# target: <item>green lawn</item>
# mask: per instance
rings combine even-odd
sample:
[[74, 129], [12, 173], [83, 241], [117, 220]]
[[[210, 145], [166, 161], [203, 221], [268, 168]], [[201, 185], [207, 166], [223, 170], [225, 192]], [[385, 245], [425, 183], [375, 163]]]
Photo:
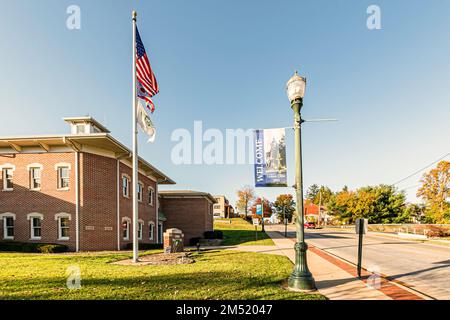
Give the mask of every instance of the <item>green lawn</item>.
[[[116, 253], [42, 254], [0, 253], [0, 299], [325, 299], [319, 295], [310, 295], [290, 292], [281, 288], [280, 283], [287, 278], [292, 270], [292, 263], [284, 256], [269, 255], [225, 250], [212, 250], [191, 254], [197, 262], [187, 265], [163, 266], [126, 266], [109, 264], [111, 262], [130, 257], [130, 253]], [[81, 289], [71, 290], [66, 287], [66, 271], [68, 267], [76, 265], [81, 269]], [[154, 253], [162, 251], [150, 251]]]
[[[231, 219], [216, 219], [214, 222], [214, 229], [223, 231], [224, 236], [224, 240], [221, 245], [274, 245], [273, 241], [270, 238], [265, 232], [261, 232], [261, 226], [258, 226], [258, 232], [257, 236], [258, 240], [256, 240], [255, 227], [250, 223], [243, 219], [239, 218], [235, 218]], [[231, 224], [229, 223], [231, 220]]]

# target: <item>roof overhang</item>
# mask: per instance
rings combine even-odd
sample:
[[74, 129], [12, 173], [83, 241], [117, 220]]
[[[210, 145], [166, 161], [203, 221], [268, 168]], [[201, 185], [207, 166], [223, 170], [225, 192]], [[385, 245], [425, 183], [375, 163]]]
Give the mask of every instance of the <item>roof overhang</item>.
[[206, 192], [193, 191], [187, 190], [160, 190], [159, 189], [158, 194], [161, 198], [183, 198], [187, 199], [192, 198], [197, 198], [201, 197], [206, 199], [212, 203], [217, 203], [216, 199], [210, 194]]
[[[132, 152], [126, 147], [107, 133], [94, 133], [96, 134], [76, 135], [52, 135], [30, 136], [0, 137], [0, 154], [36, 153], [55, 152], [68, 152], [72, 151], [92, 153], [101, 152], [113, 158], [121, 160], [128, 160], [131, 162], [132, 156]], [[155, 177], [159, 184], [176, 184], [173, 180], [139, 156], [139, 169], [147, 175]]]

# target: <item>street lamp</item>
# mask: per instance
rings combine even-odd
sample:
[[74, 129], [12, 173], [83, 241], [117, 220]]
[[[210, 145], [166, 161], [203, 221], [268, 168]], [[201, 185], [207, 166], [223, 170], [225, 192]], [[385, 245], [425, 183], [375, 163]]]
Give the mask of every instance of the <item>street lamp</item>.
[[301, 111], [306, 85], [306, 79], [298, 75], [297, 70], [293, 77], [287, 83], [287, 93], [291, 106], [294, 112], [295, 146], [296, 178], [295, 188], [296, 190], [296, 209], [297, 213], [296, 226], [296, 239], [295, 250], [296, 252], [295, 265], [292, 273], [288, 280], [288, 285], [290, 289], [304, 291], [310, 291], [316, 289], [314, 278], [308, 268], [307, 263], [307, 251], [308, 247], [305, 242], [304, 233], [303, 183], [302, 176], [301, 140], [301, 125], [303, 121], [301, 118]]

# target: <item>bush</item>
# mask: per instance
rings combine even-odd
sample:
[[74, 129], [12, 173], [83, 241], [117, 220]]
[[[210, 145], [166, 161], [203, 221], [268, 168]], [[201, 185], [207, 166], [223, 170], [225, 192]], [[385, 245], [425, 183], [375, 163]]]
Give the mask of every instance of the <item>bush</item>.
[[[159, 249], [163, 249], [163, 244], [157, 243], [139, 243], [138, 248], [140, 250], [150, 250]], [[133, 248], [133, 243], [129, 243], [126, 245], [126, 249], [128, 250], [132, 250]]]
[[207, 239], [223, 239], [223, 232], [219, 230], [216, 230], [212, 231], [208, 231], [204, 232], [204, 238]]
[[202, 237], [194, 237], [189, 240], [189, 245], [192, 246], [198, 246], [196, 245], [200, 242], [201, 238]]
[[33, 253], [59, 253], [68, 251], [68, 247], [65, 245], [56, 244], [34, 243], [7, 242], [0, 242], [0, 251], [16, 252]]

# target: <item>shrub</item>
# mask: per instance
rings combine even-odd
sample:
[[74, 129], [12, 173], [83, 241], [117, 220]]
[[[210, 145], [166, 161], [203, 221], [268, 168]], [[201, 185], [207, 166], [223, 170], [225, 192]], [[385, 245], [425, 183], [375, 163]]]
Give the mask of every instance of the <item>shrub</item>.
[[9, 242], [0, 242], [0, 251], [16, 252], [33, 253], [56, 253], [67, 252], [69, 248], [65, 245], [57, 244], [33, 243]]
[[223, 239], [223, 232], [219, 230], [216, 230], [212, 231], [208, 231], [204, 232], [204, 238], [207, 239]]
[[68, 247], [64, 245], [54, 244], [44, 244], [42, 245], [38, 245], [37, 248], [38, 252], [41, 253], [59, 253], [66, 252], [68, 251]]
[[[159, 243], [139, 243], [138, 248], [140, 250], [150, 250], [159, 249], [163, 249], [163, 244]], [[132, 250], [133, 248], [133, 243], [129, 243], [126, 245], [126, 249], [128, 250]]]
[[200, 242], [201, 238], [202, 237], [194, 237], [189, 240], [189, 245], [192, 246], [198, 246], [196, 245]]

